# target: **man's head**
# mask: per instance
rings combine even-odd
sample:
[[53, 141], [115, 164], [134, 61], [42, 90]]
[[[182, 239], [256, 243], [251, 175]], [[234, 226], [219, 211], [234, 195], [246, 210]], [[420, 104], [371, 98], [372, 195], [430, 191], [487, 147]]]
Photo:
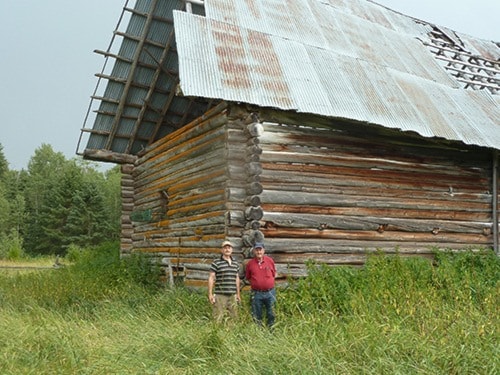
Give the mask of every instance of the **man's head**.
[[233, 250], [233, 246], [231, 242], [227, 240], [223, 241], [223, 242], [221, 246], [221, 252], [223, 256], [231, 256]]
[[264, 243], [258, 242], [254, 244], [253, 249], [253, 253], [256, 259], [262, 259], [264, 255], [265, 251]]

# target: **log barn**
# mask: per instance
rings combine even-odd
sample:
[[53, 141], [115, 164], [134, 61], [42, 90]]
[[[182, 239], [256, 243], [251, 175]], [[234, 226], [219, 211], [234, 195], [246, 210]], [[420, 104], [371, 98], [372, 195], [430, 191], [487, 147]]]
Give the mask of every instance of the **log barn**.
[[235, 244], [235, 254], [241, 261], [248, 256], [253, 243], [264, 239], [267, 252], [275, 259], [280, 277], [305, 275], [308, 260], [334, 265], [361, 265], [372, 252], [396, 253], [406, 256], [431, 256], [436, 249], [460, 250], [482, 248], [494, 249], [498, 254], [499, 241], [500, 43], [473, 37], [399, 13], [367, 0], [137, 0], [132, 7], [127, 0], [108, 51], [97, 51], [106, 61], [91, 101], [87, 122], [82, 130], [77, 153], [87, 159], [122, 164], [122, 255], [142, 251], [164, 266], [170, 279], [177, 277], [190, 287], [205, 286], [211, 261], [219, 255], [221, 242], [227, 238]]

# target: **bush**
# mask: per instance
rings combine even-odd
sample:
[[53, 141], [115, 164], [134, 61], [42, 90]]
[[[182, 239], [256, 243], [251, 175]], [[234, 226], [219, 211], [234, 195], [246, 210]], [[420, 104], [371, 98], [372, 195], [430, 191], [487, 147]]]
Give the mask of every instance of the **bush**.
[[85, 249], [77, 245], [73, 244], [72, 244], [68, 246], [67, 251], [65, 257], [66, 260], [72, 263], [79, 262], [81, 259], [85, 250]]
[[74, 247], [70, 253], [73, 264], [50, 271], [33, 272], [16, 275], [5, 280], [5, 288], [11, 291], [8, 295], [13, 298], [7, 302], [21, 309], [34, 303], [44, 308], [66, 311], [79, 311], [85, 314], [92, 313], [97, 306], [110, 301], [117, 300], [127, 303], [136, 304], [138, 295], [142, 298], [149, 293], [157, 289], [157, 284], [152, 283], [153, 276], [157, 278], [153, 267], [148, 268], [143, 257], [137, 255], [130, 260], [120, 260], [118, 243], [107, 243], [94, 248], [80, 249]]
[[472, 251], [457, 253], [449, 251], [441, 252], [437, 252], [435, 258], [436, 271], [433, 280], [433, 284], [439, 295], [446, 302], [459, 306], [462, 302], [471, 300], [473, 302], [479, 304], [486, 298], [490, 290], [500, 284], [500, 258], [492, 250], [486, 250]]
[[350, 267], [332, 267], [322, 264], [317, 264], [313, 262], [307, 262], [308, 277], [290, 282], [290, 286], [286, 291], [286, 298], [285, 303], [281, 304], [283, 309], [291, 313], [309, 314], [312, 313], [325, 312], [337, 314], [347, 312], [352, 292], [357, 282], [358, 275], [354, 269]]
[[0, 234], [0, 259], [16, 260], [21, 258], [24, 256], [23, 245], [23, 239], [16, 230], [12, 230], [10, 234], [6, 235], [4, 234]]
[[[337, 314], [350, 315], [366, 309], [371, 312], [394, 317], [411, 316], [420, 311], [423, 313], [433, 302], [432, 297], [437, 299], [451, 310], [466, 306], [471, 302], [482, 308], [485, 301], [499, 299], [490, 293], [500, 284], [500, 259], [491, 251], [469, 251], [460, 253], [442, 252], [436, 253], [434, 262], [421, 257], [413, 257], [405, 258], [399, 255], [375, 254], [369, 257], [365, 265], [359, 269], [346, 266], [331, 267], [308, 262], [308, 277], [290, 281], [290, 286], [282, 293], [283, 301], [280, 308], [286, 313], [305, 315], [310, 314]], [[432, 300], [422, 299], [424, 295]]]
[[127, 256], [122, 259], [122, 266], [124, 274], [124, 277], [130, 281], [149, 287], [154, 287], [160, 285], [160, 267], [156, 263], [152, 262], [150, 257], [141, 253], [134, 253], [128, 256]]

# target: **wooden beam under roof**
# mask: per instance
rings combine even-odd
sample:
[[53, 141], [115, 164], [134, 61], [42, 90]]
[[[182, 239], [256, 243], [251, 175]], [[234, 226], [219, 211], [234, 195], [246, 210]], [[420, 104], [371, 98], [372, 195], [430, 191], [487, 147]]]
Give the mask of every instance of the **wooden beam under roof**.
[[88, 149], [84, 149], [83, 155], [86, 159], [98, 161], [102, 161], [120, 164], [133, 164], [137, 160], [137, 156], [133, 155], [120, 153], [104, 150]]
[[123, 90], [118, 108], [117, 113], [113, 121], [111, 132], [110, 136], [109, 136], [104, 149], [110, 150], [113, 142], [113, 139], [117, 131], [121, 116], [125, 107], [127, 99], [133, 80], [135, 71], [137, 68], [140, 56], [148, 34], [150, 30], [153, 19], [153, 14], [159, 0], [153, 0], [152, 4], [143, 29], [142, 37], [137, 46], [134, 54], [133, 61], [131, 65], [130, 70], [128, 74], [127, 81]]
[[454, 79], [463, 84], [465, 89], [470, 88], [476, 90], [487, 90], [496, 95], [500, 90], [500, 61], [495, 61], [479, 55], [474, 54], [467, 50], [452, 37], [439, 27], [435, 26], [430, 33], [429, 42], [421, 41], [427, 47], [437, 60], [443, 61], [443, 66]]
[[[133, 145], [133, 141], [137, 134], [141, 123], [143, 119], [148, 107], [152, 97], [156, 91], [156, 86], [159, 78], [161, 74], [164, 70], [162, 67], [164, 62], [168, 55], [171, 46], [174, 39], [174, 30], [172, 30], [168, 38], [165, 46], [163, 46], [163, 51], [161, 57], [159, 61], [157, 61], [157, 66], [152, 80], [150, 84], [148, 92], [145, 98], [145, 102], [140, 111], [138, 118], [135, 123], [133, 128], [132, 133], [126, 148], [126, 152], [129, 153]], [[155, 126], [155, 131], [151, 138], [154, 139], [158, 130]], [[173, 86], [169, 92], [169, 97], [174, 90]], [[178, 80], [177, 76], [170, 75], [171, 78]], [[159, 114], [160, 118], [164, 115], [163, 110]], [[150, 57], [154, 59], [153, 55]], [[150, 139], [150, 144], [152, 141]]]

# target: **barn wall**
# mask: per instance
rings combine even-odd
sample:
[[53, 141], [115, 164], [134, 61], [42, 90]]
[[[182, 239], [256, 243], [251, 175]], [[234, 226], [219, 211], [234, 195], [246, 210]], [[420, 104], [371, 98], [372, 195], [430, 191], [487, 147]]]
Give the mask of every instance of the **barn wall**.
[[265, 130], [259, 140], [261, 173], [259, 177], [263, 190], [260, 196], [263, 212], [260, 229], [265, 236], [267, 249], [280, 265], [282, 272], [302, 274], [306, 260], [314, 260], [331, 264], [362, 264], [369, 253], [379, 250], [390, 253], [398, 252], [404, 255], [432, 255], [432, 248], [449, 249], [462, 249], [470, 247], [491, 247], [493, 243], [492, 228], [492, 153], [488, 150], [424, 138], [382, 128], [331, 122], [305, 117], [287, 116], [271, 110], [259, 114]]
[[121, 200], [122, 204], [121, 227], [121, 234], [120, 239], [121, 253], [124, 255], [130, 254], [133, 249], [132, 235], [133, 233], [133, 225], [131, 219], [131, 215], [134, 208], [134, 180], [132, 175], [134, 167], [132, 164], [126, 164], [121, 166]]
[[148, 253], [164, 266], [166, 271], [165, 276], [182, 276], [186, 284], [197, 286], [206, 282], [208, 268], [213, 259], [220, 254], [220, 244], [229, 234], [227, 207], [228, 203], [227, 195], [235, 186], [228, 185], [228, 180], [238, 167], [227, 162], [228, 158], [235, 159], [235, 151], [228, 147], [228, 137], [234, 137], [227, 130], [227, 115], [224, 106], [220, 106], [188, 125], [150, 146], [136, 162], [133, 173], [134, 187], [134, 207], [131, 215], [134, 229], [131, 237], [134, 251]]
[[433, 248], [464, 249], [470, 247], [491, 247], [493, 243], [492, 195], [493, 159], [491, 151], [379, 128], [269, 110], [255, 109], [223, 104], [212, 110], [197, 120], [148, 147], [133, 166], [124, 169], [123, 197], [128, 198], [124, 205], [122, 250], [147, 252], [165, 267], [167, 277], [181, 276], [187, 286], [205, 286], [210, 263], [219, 255], [222, 240], [228, 238], [235, 244], [235, 256], [240, 261], [249, 256], [252, 244], [265, 238], [267, 251], [276, 261], [280, 275], [305, 275], [305, 261], [312, 260], [332, 264], [362, 265], [368, 255], [378, 250], [406, 255], [431, 256]]
[[493, 210], [496, 214], [494, 223], [494, 229], [495, 227], [497, 232], [493, 231], [494, 239], [494, 248], [496, 252], [497, 256], [500, 256], [500, 154], [497, 150], [493, 150], [493, 162], [492, 160], [493, 167], [493, 178], [496, 183], [494, 183], [492, 190], [494, 193], [496, 190], [496, 199], [493, 203]]

